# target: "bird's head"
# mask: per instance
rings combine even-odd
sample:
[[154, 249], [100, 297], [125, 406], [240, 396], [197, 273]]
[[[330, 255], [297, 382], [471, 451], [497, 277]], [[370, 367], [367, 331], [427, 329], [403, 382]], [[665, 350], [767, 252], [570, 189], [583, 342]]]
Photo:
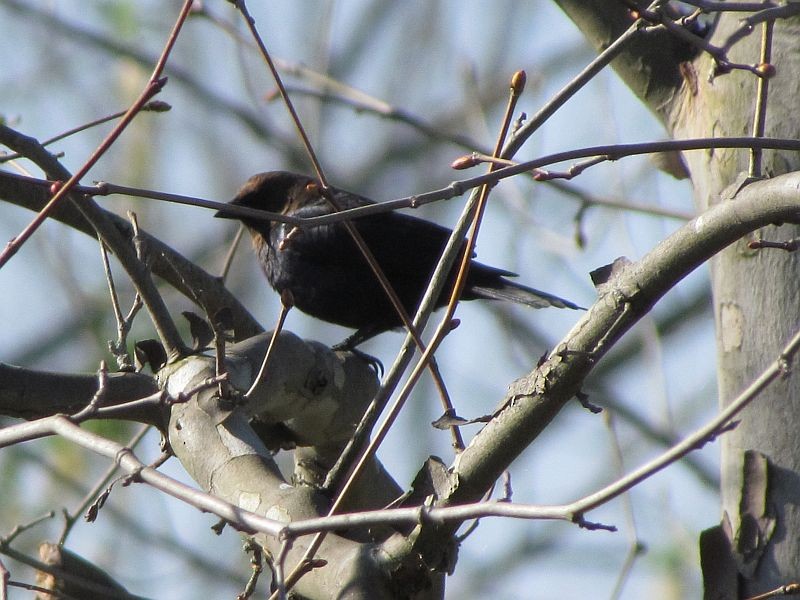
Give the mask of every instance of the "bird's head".
[[[276, 213], [285, 213], [292, 209], [290, 205], [307, 197], [312, 192], [316, 194], [319, 188], [316, 180], [307, 176], [284, 171], [271, 171], [257, 174], [249, 178], [242, 186], [228, 204]], [[220, 218], [237, 219], [246, 222], [247, 218], [228, 213], [219, 210], [214, 216]]]

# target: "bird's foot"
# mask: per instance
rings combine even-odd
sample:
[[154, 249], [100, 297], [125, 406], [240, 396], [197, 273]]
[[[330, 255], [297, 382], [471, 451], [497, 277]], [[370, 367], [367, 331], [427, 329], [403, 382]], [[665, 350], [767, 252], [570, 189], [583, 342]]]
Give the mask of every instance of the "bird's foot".
[[367, 363], [370, 368], [373, 369], [376, 374], [379, 378], [382, 378], [384, 373], [384, 367], [382, 363], [378, 358], [355, 348], [349, 347], [346, 344], [347, 340], [344, 342], [333, 346], [332, 349], [337, 352], [349, 352], [357, 357]]
[[382, 379], [384, 372], [384, 368], [382, 362], [377, 358], [362, 351], [356, 349], [356, 346], [371, 338], [382, 330], [372, 326], [358, 329], [357, 331], [338, 344], [331, 347], [335, 351], [345, 351], [350, 352], [364, 361], [373, 369], [378, 377]]
[[349, 350], [356, 356], [367, 363], [370, 368], [373, 369], [379, 379], [383, 377], [384, 373], [384, 367], [381, 361], [376, 357], [356, 349]]

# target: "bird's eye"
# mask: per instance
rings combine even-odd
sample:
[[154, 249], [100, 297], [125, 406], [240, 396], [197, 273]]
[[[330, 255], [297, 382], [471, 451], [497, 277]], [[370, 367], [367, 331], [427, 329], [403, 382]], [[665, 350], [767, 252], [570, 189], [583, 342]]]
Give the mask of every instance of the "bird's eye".
[[316, 192], [318, 189], [318, 184], [315, 182], [308, 182], [305, 187], [306, 191], [311, 192]]

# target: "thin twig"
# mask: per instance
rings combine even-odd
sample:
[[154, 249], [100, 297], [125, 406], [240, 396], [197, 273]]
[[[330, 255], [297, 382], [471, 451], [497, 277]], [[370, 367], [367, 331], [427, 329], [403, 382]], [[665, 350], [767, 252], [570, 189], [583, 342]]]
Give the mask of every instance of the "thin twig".
[[[756, 104], [752, 132], [753, 137], [759, 138], [764, 136], [768, 104], [769, 77], [758, 77], [757, 82], [757, 91]], [[765, 21], [762, 26], [760, 65], [771, 67], [771, 56], [774, 21]], [[758, 148], [751, 149], [748, 173], [752, 177], [760, 177], [762, 172], [762, 150]]]
[[710, 422], [657, 458], [647, 463], [625, 477], [613, 483], [605, 488], [570, 505], [575, 514], [581, 514], [599, 506], [624, 492], [713, 439], [729, 426], [736, 415], [740, 412], [764, 390], [776, 380], [784, 376], [788, 371], [792, 360], [800, 348], [800, 331], [797, 331], [783, 349], [776, 360], [771, 364], [755, 379]]
[[43, 522], [51, 519], [55, 516], [55, 512], [51, 510], [28, 522], [15, 526], [7, 535], [0, 537], [0, 547], [4, 547], [12, 543], [17, 536]]
[[751, 240], [747, 245], [749, 249], [766, 249], [764, 248], [778, 249], [789, 252], [796, 252], [800, 247], [800, 238], [794, 238], [794, 239], [782, 242], [778, 242], [759, 239]]
[[[255, 26], [255, 21], [247, 9], [245, 0], [233, 0], [233, 4], [240, 10], [262, 55], [275, 81], [281, 96], [305, 148], [321, 186], [321, 192], [336, 212], [342, 212], [331, 191], [324, 172], [292, 101], [288, 94], [271, 56]], [[343, 224], [391, 302], [403, 325], [412, 335], [421, 352], [425, 347], [408, 314], [388, 279], [358, 230], [350, 220], [341, 220]], [[449, 405], [449, 397], [442, 397], [446, 410], [453, 410]], [[463, 441], [459, 439], [459, 434], [455, 431], [455, 444], [463, 447]], [[432, 369], [432, 374], [436, 379], [439, 373]], [[439, 388], [444, 390], [444, 384], [440, 381]]]
[[294, 305], [294, 302], [288, 289], [281, 294], [281, 310], [275, 327], [272, 333], [268, 347], [264, 355], [260, 368], [249, 389], [244, 395], [244, 399], [250, 399], [254, 391], [261, 382], [266, 372], [269, 361], [278, 336], [282, 330], [287, 316], [289, 312]]
[[[467, 275], [477, 241], [477, 237], [483, 217], [491, 188], [490, 184], [484, 184], [481, 188], [472, 223], [461, 258], [461, 262], [442, 322], [448, 322], [452, 319], [459, 299], [466, 284]], [[517, 71], [512, 78], [507, 105], [492, 157], [499, 157], [503, 148], [517, 102], [525, 86], [526, 76], [524, 71]], [[489, 173], [498, 168], [494, 163], [489, 164]], [[440, 327], [441, 335], [446, 335], [446, 331]]]
[[749, 597], [745, 600], [766, 600], [786, 596], [795, 596], [800, 595], [800, 582], [792, 582], [780, 586], [774, 589], [764, 593]]
[[82, 409], [69, 417], [76, 422], [81, 422], [95, 415], [105, 402], [108, 391], [108, 369], [105, 361], [101, 359], [97, 375], [98, 382], [97, 389], [89, 403]]
[[[388, 212], [403, 208], [414, 208], [460, 196], [467, 191], [487, 183], [493, 184], [503, 179], [537, 170], [550, 165], [590, 157], [600, 156], [606, 161], [616, 161], [626, 157], [665, 152], [758, 148], [776, 150], [800, 151], [800, 140], [784, 138], [723, 137], [708, 137], [623, 144], [613, 144], [580, 148], [546, 155], [524, 162], [509, 161], [509, 166], [482, 175], [453, 181], [448, 186], [432, 191], [329, 214], [308, 218], [302, 218], [276, 213], [271, 213], [199, 198], [101, 182], [94, 186], [76, 186], [76, 192], [98, 196], [122, 194], [220, 210], [228, 214], [266, 222], [276, 221], [302, 228], [309, 228]], [[10, 173], [0, 173], [0, 177], [8, 177], [39, 186], [48, 187], [54, 182]]]
[[[302, 140], [320, 183], [321, 187], [320, 191], [336, 212], [341, 212], [341, 208], [332, 194], [323, 170], [292, 101], [288, 94], [272, 58], [255, 25], [255, 21], [248, 11], [244, 0], [234, 0], [234, 4], [241, 12], [278, 88], [280, 94], [289, 112], [295, 127]], [[350, 220], [343, 220], [342, 223], [365, 259], [398, 315], [404, 327], [408, 330], [420, 352], [425, 352], [425, 346], [417, 329], [390, 282], [357, 228]], [[438, 368], [434, 365], [429, 369], [434, 379], [445, 413], [455, 412]], [[459, 430], [455, 427], [450, 427], [453, 440], [453, 446], [459, 450], [465, 447]]]
[[[18, 133], [4, 125], [0, 125], [0, 137], [6, 145], [23, 153], [50, 174], [63, 174], [67, 182], [56, 181], [51, 188], [55, 193], [20, 236], [8, 244], [5, 250], [0, 255], [0, 267], [11, 258], [48, 216], [51, 211], [83, 174], [111, 145], [128, 125], [142, 105], [165, 84], [166, 80], [159, 77], [182, 24], [191, 6], [191, 0], [186, 0], [183, 10], [175, 24], [148, 85], [123, 118], [105, 139], [76, 174], [70, 175], [36, 140]], [[141, 295], [170, 361], [184, 354], [185, 350], [178, 331], [146, 268], [133, 258], [120, 231], [114, 228], [107, 216], [101, 212], [90, 198], [75, 199], [70, 196], [76, 209], [101, 236], [107, 245], [120, 259]]]
[[[380, 433], [366, 446], [362, 454], [360, 449], [367, 441], [373, 426], [390, 396], [386, 381], [377, 394], [353, 436], [335, 465], [330, 471], [325, 483], [325, 488], [337, 491], [346, 486], [345, 479], [350, 479], [348, 471], [360, 470], [364, 464], [363, 458], [375, 450], [377, 437], [382, 437]], [[449, 277], [450, 268], [463, 244], [463, 237], [474, 209], [474, 201], [472, 198], [463, 209], [461, 219], [452, 232], [433, 275], [425, 295], [420, 303], [414, 320], [416, 325], [426, 321], [434, 305], [434, 298], [437, 298]], [[415, 383], [419, 375], [419, 368], [409, 377], [406, 384], [388, 413], [383, 424], [388, 425], [393, 421], [405, 401], [405, 395]], [[387, 382], [399, 381], [400, 372], [410, 360], [410, 356], [406, 356], [406, 350], [410, 347], [407, 339], [387, 378]], [[424, 365], [435, 349], [430, 347], [423, 350], [420, 365]], [[450, 328], [450, 320], [445, 318], [441, 322]], [[360, 453], [362, 460], [355, 460]], [[412, 202], [416, 201], [418, 197], [413, 197]], [[442, 334], [438, 335], [440, 342]]]
[[243, 509], [212, 494], [198, 490], [162, 473], [140, 461], [131, 449], [79, 426], [72, 416], [55, 415], [34, 421], [8, 427], [2, 430], [3, 436], [0, 442], [3, 446], [50, 435], [58, 435], [69, 441], [110, 459], [127, 474], [136, 476], [138, 480], [152, 487], [203, 511], [211, 512], [220, 517], [237, 525], [247, 531], [257, 531], [273, 536], [280, 536], [286, 524]]
[[[328, 514], [335, 514], [348, 495], [368, 461], [372, 458], [388, 433], [420, 375], [449, 330], [453, 312], [465, 283], [465, 276], [475, 241], [475, 237], [482, 215], [489, 189], [486, 185], [481, 191], [480, 197], [474, 211], [468, 209], [467, 214], [472, 214], [473, 226], [464, 248], [462, 257], [462, 263], [447, 307], [447, 311], [427, 348], [423, 350], [420, 358], [374, 436], [362, 451], [356, 446], [348, 446], [342, 454], [343, 458], [349, 452], [353, 455], [353, 465], [340, 489], [336, 489], [337, 494]], [[515, 74], [510, 87], [509, 101], [495, 150], [496, 154], [502, 148], [518, 97], [524, 84], [524, 72]], [[323, 535], [318, 533], [306, 553], [305, 558], [310, 558], [321, 544]], [[339, 461], [344, 465], [348, 464], [341, 456]]]
[[116, 342], [112, 341], [108, 342], [109, 347], [117, 361], [118, 366], [120, 370], [130, 370], [133, 366], [130, 356], [127, 351], [125, 345], [126, 323], [121, 311], [119, 300], [115, 285], [106, 247], [101, 237], [98, 235], [98, 241], [105, 274], [117, 328], [118, 337]]
[[504, 158], [512, 158], [532, 134], [562, 106], [581, 89], [586, 85], [618, 55], [623, 51], [625, 47], [639, 32], [642, 27], [642, 20], [637, 20], [593, 60], [563, 88], [558, 92], [526, 123], [515, 131], [507, 145], [499, 155]]
[[219, 275], [220, 279], [225, 282], [239, 244], [246, 230], [244, 224], [240, 223], [235, 235], [230, 244]]
[[193, 0], [185, 0], [184, 4], [151, 76], [146, 86], [119, 122], [78, 170], [64, 183], [58, 187], [50, 201], [46, 205], [23, 231], [9, 242], [0, 254], [0, 269], [8, 262], [41, 225], [62, 200], [105, 153], [128, 126], [133, 119], [154, 96], [158, 94], [166, 83], [166, 79], [161, 77], [169, 55], [177, 39], [178, 34], [193, 4]]
[[[104, 474], [100, 477], [95, 485], [84, 497], [75, 509], [71, 512], [64, 511], [65, 524], [61, 535], [58, 544], [62, 546], [73, 527], [80, 517], [95, 500], [102, 490], [114, 476], [118, 469], [116, 464], [109, 467]], [[134, 449], [144, 437], [151, 429], [151, 425], [143, 425], [131, 439], [127, 442], [126, 447]]]
[[[622, 496], [623, 509], [627, 522], [626, 532], [630, 546], [615, 582], [613, 590], [610, 596], [612, 600], [620, 597], [623, 588], [632, 569], [636, 558], [641, 554], [642, 546], [639, 541], [631, 496], [627, 493]], [[615, 427], [614, 416], [611, 411], [606, 410], [603, 414], [604, 421], [609, 435], [615, 471], [618, 478], [624, 475], [624, 457], [618, 434]]]
[[[722, 411], [703, 426], [671, 448], [626, 476], [620, 478], [604, 488], [572, 503], [556, 505], [513, 504], [498, 501], [441, 507], [422, 506], [410, 508], [390, 509], [321, 517], [288, 523], [282, 535], [295, 537], [321, 531], [342, 530], [355, 527], [368, 527], [426, 522], [434, 523], [459, 522], [470, 519], [500, 516], [527, 519], [554, 520], [568, 520], [584, 526], [583, 514], [624, 494], [634, 486], [729, 430], [736, 415], [759, 396], [766, 388], [789, 372], [791, 364], [800, 348], [800, 329], [793, 336], [773, 362]], [[602, 529], [616, 529], [602, 525]]]
[[[94, 127], [119, 118], [124, 116], [127, 111], [121, 111], [93, 120], [65, 131], [55, 136], [42, 141], [41, 145], [45, 147], [66, 138]], [[141, 108], [141, 112], [164, 112], [170, 110], [171, 107], [166, 103], [161, 101], [150, 101]], [[0, 163], [16, 160], [25, 156], [17, 152], [0, 156]]]
[[[161, 199], [173, 202], [216, 209], [236, 216], [265, 221], [276, 221], [303, 228], [309, 228], [384, 213], [403, 208], [414, 208], [463, 195], [467, 191], [487, 183], [492, 184], [507, 178], [562, 162], [601, 156], [604, 161], [616, 161], [627, 157], [666, 152], [756, 148], [776, 150], [800, 151], [800, 140], [785, 138], [719, 137], [708, 137], [677, 140], [602, 145], [573, 149], [546, 155], [524, 162], [509, 161], [507, 166], [482, 175], [453, 181], [445, 188], [330, 214], [303, 219], [277, 213], [270, 213], [202, 199], [103, 183], [95, 187], [82, 185], [76, 189], [84, 194], [103, 195], [116, 193]], [[16, 175], [2, 174], [8, 176], [25, 180], [37, 185], [50, 185], [47, 181]]]
[[[773, 22], [777, 19], [793, 17], [800, 13], [800, 5], [796, 2], [785, 2], [778, 6], [771, 6], [766, 2], [762, 10], [756, 11], [754, 14], [741, 20], [738, 28], [731, 33], [721, 48], [722, 53], [726, 53], [737, 43], [742, 39], [752, 33], [756, 25], [760, 23]], [[731, 6], [736, 6], [733, 2]]]
[[684, 0], [684, 3], [701, 9], [706, 12], [753, 12], [760, 11], [766, 8], [776, 6], [776, 3], [769, 0], [765, 0], [762, 2], [749, 2], [733, 3], [725, 1], [707, 0]]
[[788, 373], [800, 347], [800, 331], [797, 331], [773, 362], [718, 415], [675, 446], [633, 472], [599, 491], [570, 504], [544, 506], [513, 504], [506, 502], [481, 502], [459, 506], [392, 509], [322, 517], [283, 524], [258, 517], [207, 494], [194, 490], [176, 482], [166, 485], [171, 479], [137, 461], [130, 450], [83, 429], [67, 418], [59, 415], [27, 424], [39, 430], [61, 435], [67, 439], [115, 460], [123, 469], [160, 489], [182, 499], [197, 494], [203, 501], [192, 498], [191, 503], [231, 521], [271, 535], [294, 537], [316, 532], [378, 525], [421, 522], [439, 523], [494, 516], [505, 516], [517, 518], [569, 520], [581, 524], [583, 514], [623, 494], [635, 485], [730, 429], [733, 418], [770, 385]]
[[293, 543], [292, 538], [287, 538], [282, 542], [278, 554], [273, 561], [273, 583], [276, 589], [273, 596], [277, 595], [278, 600], [286, 600], [287, 596], [287, 590], [286, 581], [284, 576], [285, 570], [285, 562]]
[[[122, 315], [120, 304], [109, 261], [108, 250], [101, 236], [97, 235], [105, 273], [117, 327], [117, 338], [116, 342], [109, 340], [108, 346], [117, 361], [119, 371], [134, 371], [134, 364], [127, 350], [127, 335], [130, 331], [133, 320], [143, 305], [140, 294], [136, 292], [130, 310], [126, 316]], [[136, 242], [139, 234], [138, 223], [135, 214], [129, 211], [128, 215], [134, 231], [134, 245], [136, 249], [138, 259], [142, 261], [140, 247]]]

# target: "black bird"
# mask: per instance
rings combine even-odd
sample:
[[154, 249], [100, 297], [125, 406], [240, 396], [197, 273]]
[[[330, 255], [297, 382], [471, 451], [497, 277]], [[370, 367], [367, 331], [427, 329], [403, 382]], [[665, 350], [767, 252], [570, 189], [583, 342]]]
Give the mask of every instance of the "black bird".
[[[339, 349], [351, 349], [377, 334], [402, 325], [400, 317], [342, 222], [300, 229], [284, 223], [261, 221], [220, 213], [214, 216], [241, 220], [249, 230], [261, 266], [271, 286], [278, 292], [291, 291], [297, 309], [319, 319], [357, 330], [339, 345]], [[409, 314], [413, 316], [452, 230], [428, 221], [396, 212], [386, 212], [352, 220]], [[254, 175], [242, 186], [230, 204], [298, 217], [313, 217], [336, 211], [322, 194], [319, 182], [310, 177], [281, 170]], [[461, 300], [486, 299], [506, 300], [537, 308], [552, 307], [579, 309], [576, 304], [547, 293], [508, 280], [514, 273], [472, 261]], [[341, 210], [375, 204], [372, 200], [331, 187], [336, 203]], [[458, 265], [451, 272], [451, 280], [436, 303], [436, 308], [446, 305]]]

